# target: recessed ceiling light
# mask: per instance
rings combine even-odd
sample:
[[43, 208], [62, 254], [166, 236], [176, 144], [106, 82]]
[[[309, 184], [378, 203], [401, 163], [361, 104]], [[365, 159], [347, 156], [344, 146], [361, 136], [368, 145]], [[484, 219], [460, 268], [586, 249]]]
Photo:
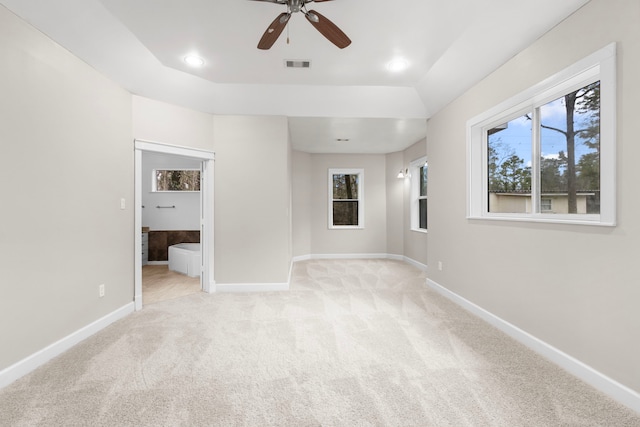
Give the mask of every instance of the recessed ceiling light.
[[194, 67], [202, 67], [205, 63], [204, 59], [198, 56], [194, 55], [188, 55], [184, 57], [184, 62], [188, 65]]
[[408, 64], [409, 65], [407, 61], [403, 59], [397, 59], [388, 63], [387, 66], [388, 70], [392, 71], [393, 72], [399, 72], [403, 71], [408, 68]]

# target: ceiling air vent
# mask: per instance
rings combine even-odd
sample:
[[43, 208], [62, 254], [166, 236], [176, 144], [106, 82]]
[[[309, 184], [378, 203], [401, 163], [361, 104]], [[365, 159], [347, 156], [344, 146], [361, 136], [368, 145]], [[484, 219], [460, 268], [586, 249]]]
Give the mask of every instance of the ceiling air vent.
[[310, 65], [311, 61], [307, 60], [285, 60], [285, 67], [288, 68], [310, 68]]

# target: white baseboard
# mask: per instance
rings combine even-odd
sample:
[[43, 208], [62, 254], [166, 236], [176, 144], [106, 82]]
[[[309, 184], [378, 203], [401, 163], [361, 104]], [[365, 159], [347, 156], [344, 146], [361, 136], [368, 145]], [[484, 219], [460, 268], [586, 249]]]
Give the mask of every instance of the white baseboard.
[[293, 257], [291, 263], [287, 283], [246, 283], [224, 284], [213, 284], [211, 289], [215, 289], [215, 292], [257, 292], [280, 291], [289, 291], [293, 269], [293, 263], [315, 259], [393, 259], [406, 262], [413, 265], [421, 270], [426, 271], [426, 265], [420, 263], [407, 257], [401, 255], [385, 254], [312, 254]]
[[607, 395], [618, 402], [640, 413], [640, 394], [569, 355], [495, 315], [431, 280], [427, 278], [427, 285], [434, 290], [468, 311], [472, 313], [549, 360], [558, 365], [583, 381]]
[[385, 259], [389, 257], [389, 255], [385, 253], [345, 253], [341, 254], [317, 254], [305, 255], [306, 259]]
[[0, 389], [6, 386], [39, 367], [87, 338], [103, 329], [118, 320], [134, 312], [134, 303], [132, 302], [126, 305], [78, 330], [20, 361], [0, 371]]
[[425, 264], [419, 262], [408, 257], [404, 256], [403, 255], [402, 260], [412, 265], [425, 272], [428, 270], [428, 266]]
[[149, 261], [148, 260], [147, 265], [168, 265], [168, 261]]
[[288, 281], [285, 283], [242, 283], [218, 284], [214, 281], [211, 282], [210, 287], [211, 293], [214, 292], [261, 292], [284, 291], [288, 291], [290, 287], [291, 279], [293, 271], [293, 265], [295, 261], [295, 257], [291, 262], [288, 274]]
[[380, 253], [374, 253], [372, 254], [312, 254], [293, 257], [292, 263], [316, 259], [390, 259], [407, 262], [423, 271], [427, 271], [428, 266], [403, 255]]
[[283, 291], [289, 291], [289, 283], [232, 283], [230, 284], [216, 284], [215, 286], [216, 292], [260, 292]]

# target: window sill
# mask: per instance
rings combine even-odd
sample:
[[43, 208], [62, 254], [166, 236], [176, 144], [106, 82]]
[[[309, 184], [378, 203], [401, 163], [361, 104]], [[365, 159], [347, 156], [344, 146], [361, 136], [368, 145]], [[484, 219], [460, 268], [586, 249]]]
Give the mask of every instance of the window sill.
[[364, 226], [328, 226], [329, 230], [360, 230], [364, 229]]
[[426, 229], [415, 228], [411, 228], [410, 230], [416, 232], [424, 234], [428, 234], [428, 230]]
[[580, 216], [580, 218], [573, 218], [563, 217], [553, 218], [546, 215], [533, 216], [529, 217], [502, 215], [493, 215], [489, 216], [467, 216], [468, 220], [506, 221], [513, 222], [538, 223], [563, 224], [572, 225], [581, 225], [607, 227], [615, 227], [616, 223], [614, 222], [602, 221], [599, 216], [590, 217], [588, 216]]

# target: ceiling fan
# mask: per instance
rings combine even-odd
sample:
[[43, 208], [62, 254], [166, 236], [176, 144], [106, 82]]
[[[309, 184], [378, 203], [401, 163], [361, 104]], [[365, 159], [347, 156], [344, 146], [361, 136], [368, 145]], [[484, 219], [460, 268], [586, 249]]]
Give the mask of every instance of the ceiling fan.
[[341, 49], [350, 45], [351, 41], [347, 35], [331, 21], [316, 11], [312, 10], [307, 10], [306, 4], [313, 1], [318, 2], [331, 1], [329, 0], [253, 0], [274, 3], [287, 6], [287, 12], [282, 13], [272, 22], [264, 33], [258, 44], [258, 49], [267, 50], [271, 48], [286, 26], [293, 13], [302, 12], [310, 23], [324, 36], [331, 42]]

